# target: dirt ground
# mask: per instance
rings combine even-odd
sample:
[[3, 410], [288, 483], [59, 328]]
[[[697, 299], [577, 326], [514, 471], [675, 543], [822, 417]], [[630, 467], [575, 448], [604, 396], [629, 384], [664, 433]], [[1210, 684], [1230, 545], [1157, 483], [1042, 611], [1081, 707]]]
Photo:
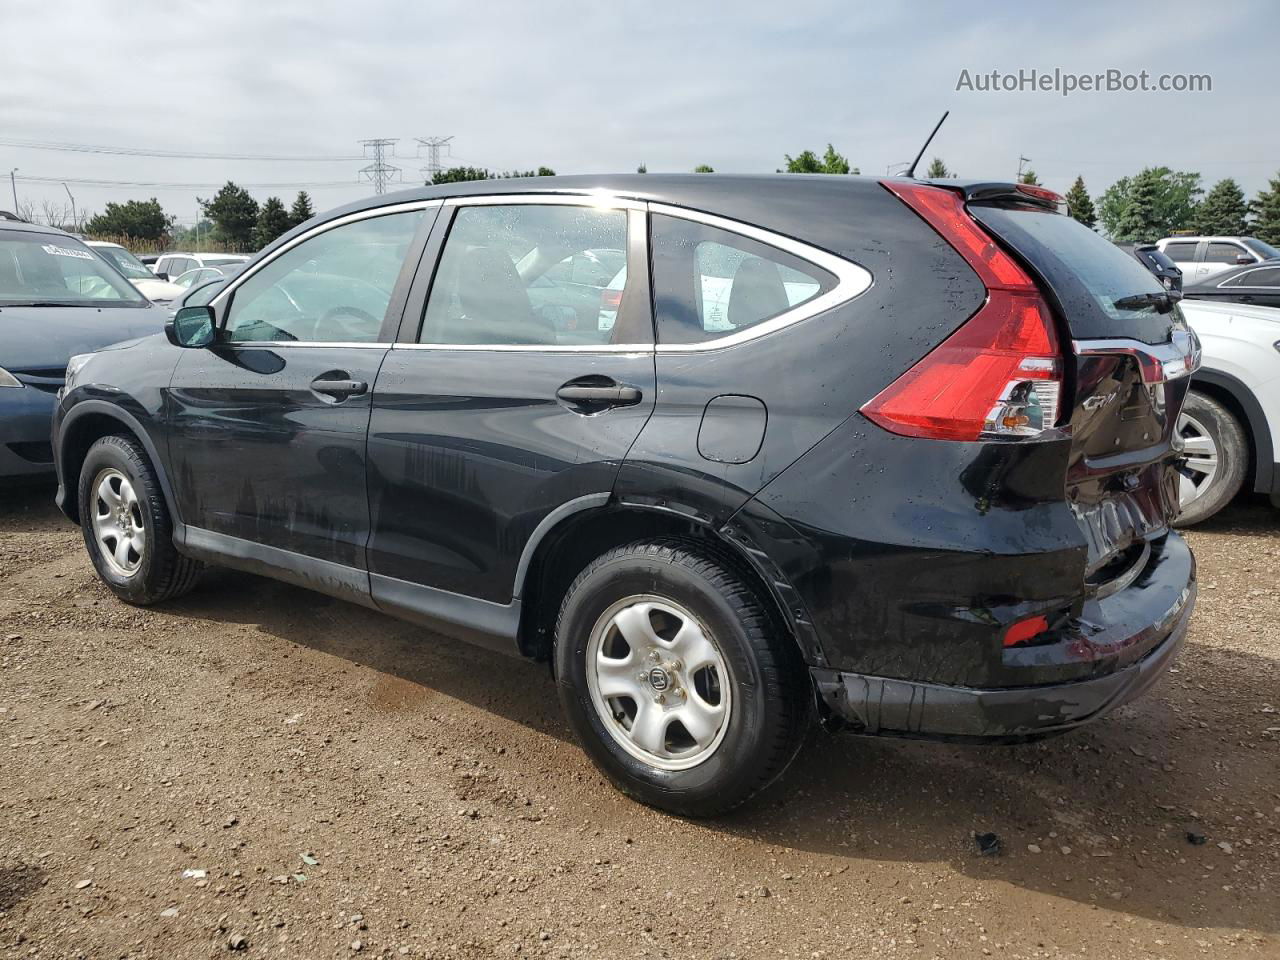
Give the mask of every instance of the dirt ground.
[[[44, 958], [325, 957], [1000, 957], [1280, 957], [1280, 515], [1259, 504], [1238, 505], [1193, 533], [1203, 589], [1189, 644], [1175, 671], [1144, 700], [1083, 731], [1033, 746], [980, 748], [819, 735], [761, 805], [717, 822], [681, 822], [617, 795], [567, 737], [547, 670], [455, 643], [367, 610], [247, 575], [211, 572], [192, 596], [160, 609], [141, 611], [117, 603], [93, 576], [77, 531], [57, 515], [47, 491], [0, 491], [0, 956]], [[973, 832], [997, 832], [1004, 853], [979, 857]]]

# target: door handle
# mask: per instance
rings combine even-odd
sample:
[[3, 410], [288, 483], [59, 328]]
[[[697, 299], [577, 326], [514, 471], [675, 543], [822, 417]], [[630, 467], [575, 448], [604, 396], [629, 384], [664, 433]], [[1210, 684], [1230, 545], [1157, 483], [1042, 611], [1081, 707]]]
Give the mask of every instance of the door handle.
[[638, 388], [613, 381], [602, 383], [585, 383], [578, 381], [570, 381], [559, 388], [556, 393], [557, 398], [570, 404], [581, 405], [625, 406], [640, 403], [643, 394]]
[[367, 382], [349, 379], [332, 379], [320, 377], [312, 381], [310, 386], [314, 392], [344, 399], [351, 396], [367, 393]]

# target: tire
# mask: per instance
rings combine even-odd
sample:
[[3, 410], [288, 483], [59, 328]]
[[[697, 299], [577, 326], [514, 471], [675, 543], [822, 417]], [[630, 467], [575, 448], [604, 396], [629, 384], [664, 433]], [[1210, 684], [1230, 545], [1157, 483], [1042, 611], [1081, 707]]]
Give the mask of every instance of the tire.
[[1248, 440], [1240, 423], [1226, 407], [1208, 395], [1192, 390], [1188, 395], [1178, 422], [1178, 429], [1186, 446], [1187, 465], [1183, 468], [1180, 490], [1181, 514], [1175, 522], [1176, 527], [1188, 527], [1211, 517], [1228, 504], [1242, 488], [1249, 460]]
[[176, 598], [192, 590], [201, 570], [201, 563], [180, 554], [173, 545], [172, 521], [154, 469], [142, 448], [131, 438], [111, 434], [96, 441], [89, 449], [82, 464], [78, 486], [79, 513], [85, 544], [97, 574], [118, 598], [130, 604], [145, 606]]
[[643, 803], [686, 817], [714, 817], [746, 802], [778, 778], [794, 758], [810, 726], [812, 700], [798, 652], [756, 592], [727, 559], [689, 540], [664, 540], [620, 546], [596, 559], [572, 583], [562, 603], [557, 624], [554, 657], [559, 697], [570, 726], [592, 760], [621, 791]]

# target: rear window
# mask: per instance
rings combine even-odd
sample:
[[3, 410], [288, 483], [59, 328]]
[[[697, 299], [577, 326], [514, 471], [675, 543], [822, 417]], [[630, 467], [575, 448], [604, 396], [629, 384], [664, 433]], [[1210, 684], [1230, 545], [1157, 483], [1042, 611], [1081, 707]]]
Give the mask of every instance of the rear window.
[[1164, 294], [1164, 288], [1156, 278], [1135, 259], [1092, 230], [1065, 215], [1024, 207], [974, 205], [970, 209], [975, 218], [1025, 259], [1040, 276], [1057, 299], [1075, 339], [1133, 338], [1149, 343], [1163, 343], [1169, 339], [1172, 314], [1161, 314], [1154, 305], [1117, 307], [1117, 301], [1145, 294]]

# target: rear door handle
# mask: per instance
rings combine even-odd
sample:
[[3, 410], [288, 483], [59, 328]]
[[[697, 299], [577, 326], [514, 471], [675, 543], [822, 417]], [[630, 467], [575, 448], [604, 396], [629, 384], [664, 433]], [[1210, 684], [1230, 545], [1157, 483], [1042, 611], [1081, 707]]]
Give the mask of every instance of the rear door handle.
[[571, 404], [600, 404], [614, 406], [634, 405], [641, 401], [642, 393], [638, 388], [615, 382], [604, 384], [587, 384], [571, 381], [559, 388], [556, 394], [557, 398]]
[[348, 397], [367, 393], [367, 382], [349, 379], [339, 379], [317, 378], [311, 382], [311, 389], [315, 392], [344, 399]]

